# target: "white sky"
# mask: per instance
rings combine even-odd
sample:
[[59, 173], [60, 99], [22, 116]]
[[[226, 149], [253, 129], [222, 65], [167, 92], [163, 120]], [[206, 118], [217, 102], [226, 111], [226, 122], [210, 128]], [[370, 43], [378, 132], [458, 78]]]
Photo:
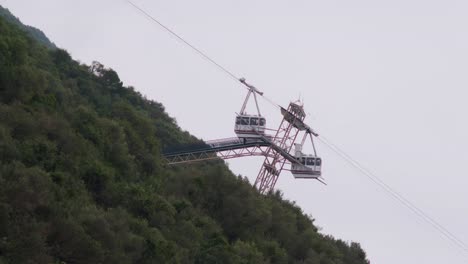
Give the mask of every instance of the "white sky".
[[[238, 75], [243, 76], [275, 101], [285, 105], [301, 96], [310, 115], [308, 121], [313, 128], [336, 143], [449, 230], [468, 244], [467, 164], [468, 160], [467, 88], [468, 80], [468, 1], [402, 0], [385, 1], [371, 0], [337, 1], [298, 0], [294, 1], [258, 0], [217, 1], [213, 0], [185, 1], [135, 0], [139, 5]], [[1, 5], [8, 8], [25, 23], [40, 28], [59, 46], [68, 50], [74, 58], [86, 63], [97, 60], [117, 71], [125, 84], [134, 86], [147, 97], [163, 103], [182, 128], [205, 140], [235, 136], [233, 129], [234, 114], [239, 111], [245, 95], [245, 90], [157, 26], [150, 22], [122, 0], [79, 1], [65, 0], [0, 0]], [[322, 185], [315, 181], [296, 180], [287, 172], [283, 173], [276, 187], [284, 192], [286, 198], [293, 200], [316, 219], [323, 232], [345, 240], [360, 242], [373, 264], [413, 264], [468, 263], [467, 253], [462, 253], [432, 228], [386, 194], [323, 145], [317, 145], [324, 162], [324, 176], [329, 186]], [[262, 162], [261, 158], [229, 160], [231, 169], [254, 180]], [[277, 127], [281, 114], [265, 101], [261, 101], [262, 113], [267, 116], [270, 127]]]

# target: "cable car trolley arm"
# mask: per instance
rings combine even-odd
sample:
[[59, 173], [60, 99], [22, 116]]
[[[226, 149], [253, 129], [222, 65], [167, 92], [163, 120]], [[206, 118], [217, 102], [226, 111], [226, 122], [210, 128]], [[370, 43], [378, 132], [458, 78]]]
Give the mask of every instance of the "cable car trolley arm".
[[261, 116], [261, 115], [257, 99], [256, 94], [263, 95], [263, 92], [259, 91], [256, 87], [246, 82], [245, 78], [241, 78], [238, 80], [248, 88], [248, 93], [245, 99], [241, 109], [240, 114], [243, 115], [245, 114], [245, 109], [246, 107], [251, 94], [253, 94], [257, 110], [259, 116]]

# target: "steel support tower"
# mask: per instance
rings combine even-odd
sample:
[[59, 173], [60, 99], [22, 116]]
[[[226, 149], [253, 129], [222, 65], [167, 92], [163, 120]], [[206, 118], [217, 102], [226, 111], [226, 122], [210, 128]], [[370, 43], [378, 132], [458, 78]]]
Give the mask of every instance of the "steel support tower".
[[281, 108], [281, 112], [283, 116], [283, 119], [273, 139], [274, 147], [269, 148], [265, 156], [265, 159], [255, 182], [255, 187], [263, 194], [267, 193], [273, 190], [286, 161], [291, 161], [289, 153], [294, 144], [299, 133], [309, 128], [303, 122], [306, 116], [302, 105], [291, 102], [287, 109]]

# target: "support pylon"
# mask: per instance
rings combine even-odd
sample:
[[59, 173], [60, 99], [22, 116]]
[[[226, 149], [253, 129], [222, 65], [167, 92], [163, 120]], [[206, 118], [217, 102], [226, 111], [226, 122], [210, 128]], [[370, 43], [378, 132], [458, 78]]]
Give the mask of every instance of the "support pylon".
[[[283, 119], [273, 140], [275, 145], [285, 152], [290, 153], [291, 150], [300, 131], [304, 131], [307, 127], [303, 122], [306, 116], [302, 106], [298, 104], [291, 102], [287, 109], [281, 108], [281, 112], [283, 116]], [[255, 182], [255, 185], [259, 192], [263, 194], [267, 193], [273, 189], [287, 160], [280, 152], [271, 147], [270, 147], [265, 155], [266, 157]]]

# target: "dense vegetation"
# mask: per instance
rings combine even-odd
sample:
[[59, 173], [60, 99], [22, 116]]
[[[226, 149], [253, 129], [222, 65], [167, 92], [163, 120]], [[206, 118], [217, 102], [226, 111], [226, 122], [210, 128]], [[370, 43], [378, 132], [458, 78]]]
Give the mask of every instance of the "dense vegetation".
[[161, 157], [161, 149], [175, 145], [198, 143], [197, 139], [180, 130], [173, 119], [166, 114], [162, 105], [147, 99], [130, 87], [124, 87], [116, 72], [97, 63], [89, 66], [73, 61], [65, 50], [46, 48], [20, 28], [0, 17], [0, 263], [248, 263], [359, 264], [368, 263], [364, 252], [356, 242], [350, 244], [319, 233], [311, 218], [305, 215], [294, 203], [284, 200], [279, 192], [264, 196], [258, 194], [245, 179], [233, 175], [220, 160], [185, 167], [167, 167]]
[[36, 28], [26, 25], [22, 24], [20, 20], [16, 17], [7, 9], [0, 6], [0, 17], [2, 17], [9, 22], [16, 25], [17, 26], [26, 32], [29, 36], [33, 38], [37, 41], [46, 46], [47, 48], [54, 49], [56, 48], [55, 44], [50, 41], [44, 33], [40, 30]]

